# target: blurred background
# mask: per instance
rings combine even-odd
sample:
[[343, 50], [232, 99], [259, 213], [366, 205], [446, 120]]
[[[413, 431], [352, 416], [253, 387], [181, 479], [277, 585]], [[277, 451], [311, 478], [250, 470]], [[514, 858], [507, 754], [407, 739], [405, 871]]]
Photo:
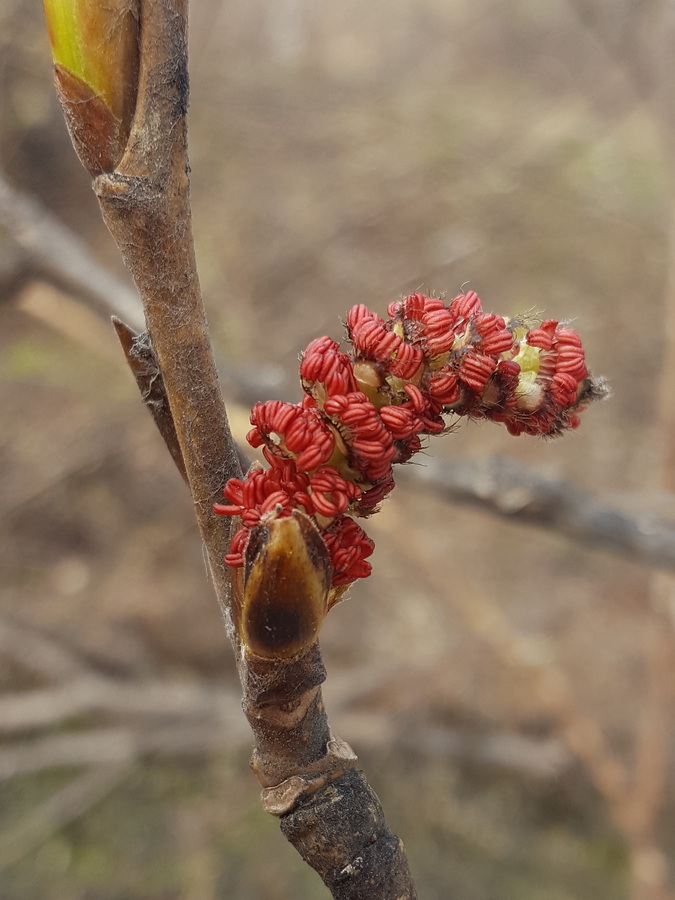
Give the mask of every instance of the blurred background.
[[[328, 676], [325, 694], [333, 729], [355, 748], [396, 832], [404, 839], [423, 900], [671, 900], [675, 895], [674, 684], [675, 562], [675, 188], [675, 5], [669, 0], [343, 0], [203, 0], [192, 7], [190, 139], [195, 236], [202, 283], [235, 432], [243, 439], [253, 399], [299, 399], [298, 354], [317, 335], [341, 338], [347, 308], [362, 301], [381, 314], [402, 293], [478, 291], [485, 309], [509, 316], [534, 308], [576, 323], [593, 373], [608, 375], [614, 395], [584, 413], [581, 429], [557, 442], [511, 437], [496, 425], [467, 425], [434, 441], [367, 528], [377, 543], [373, 575], [330, 615], [321, 634]], [[4, 0], [0, 8], [0, 651], [0, 896], [5, 900], [253, 900], [326, 899], [329, 893], [261, 809], [233, 661], [209, 583], [187, 493], [140, 400], [108, 322], [107, 304], [136, 316], [131, 287], [70, 142], [52, 88], [51, 60], [40, 3]]]

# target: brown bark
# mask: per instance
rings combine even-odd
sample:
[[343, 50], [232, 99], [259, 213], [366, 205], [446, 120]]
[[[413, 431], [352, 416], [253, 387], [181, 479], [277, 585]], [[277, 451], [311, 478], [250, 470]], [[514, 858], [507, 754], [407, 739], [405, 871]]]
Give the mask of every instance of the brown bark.
[[263, 805], [269, 813], [279, 816], [282, 831], [307, 863], [318, 872], [336, 900], [413, 900], [417, 897], [402, 842], [388, 829], [379, 800], [368, 784], [364, 773], [356, 768], [356, 756], [348, 745], [330, 732], [320, 689], [325, 673], [318, 645], [314, 642], [306, 652], [292, 661], [264, 660], [245, 653], [244, 682], [245, 712], [256, 738], [252, 767], [263, 787]]
[[179, 0], [170, 3], [150, 0], [141, 4], [139, 85], [136, 113], [126, 151], [116, 171], [100, 175], [93, 184], [106, 222], [135, 281], [143, 302], [151, 345], [161, 371], [173, 421], [219, 601], [226, 610], [229, 599], [229, 578], [223, 559], [229, 545], [230, 529], [213, 515], [212, 506], [227, 479], [241, 473], [220, 392], [198, 280], [191, 230], [185, 114], [188, 100], [186, 32], [187, 2]]

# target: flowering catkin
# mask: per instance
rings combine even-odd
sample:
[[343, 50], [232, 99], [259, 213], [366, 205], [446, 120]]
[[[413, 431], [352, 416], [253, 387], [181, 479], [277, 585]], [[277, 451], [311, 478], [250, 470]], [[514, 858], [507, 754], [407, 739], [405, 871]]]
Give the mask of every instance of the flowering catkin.
[[248, 443], [261, 450], [270, 468], [253, 467], [244, 479], [230, 479], [223, 492], [229, 504], [213, 506], [218, 514], [241, 516], [243, 527], [234, 535], [226, 563], [242, 567], [250, 530], [269, 515], [284, 517], [299, 509], [314, 520], [327, 547], [333, 570], [332, 587], [338, 588], [370, 574], [373, 543], [353, 518], [370, 515], [394, 487], [393, 465], [407, 461], [422, 448], [422, 437], [447, 431], [444, 414], [503, 423], [510, 433], [554, 436], [579, 425], [579, 414], [587, 402], [602, 393], [601, 383], [588, 376], [581, 339], [573, 329], [551, 318], [534, 325], [484, 312], [475, 291], [456, 296], [450, 303], [418, 293], [389, 305], [386, 321], [363, 305], [354, 305], [347, 315], [347, 331], [352, 350], [347, 354], [328, 336], [311, 341], [301, 359], [300, 375], [305, 397], [298, 405], [273, 400], [253, 406]]

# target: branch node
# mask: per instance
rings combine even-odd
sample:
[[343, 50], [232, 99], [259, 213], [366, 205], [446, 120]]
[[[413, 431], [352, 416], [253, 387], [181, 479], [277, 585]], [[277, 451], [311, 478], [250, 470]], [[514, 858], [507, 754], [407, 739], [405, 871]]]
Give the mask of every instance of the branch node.
[[277, 785], [264, 788], [262, 792], [262, 801], [264, 809], [270, 814], [281, 817], [291, 812], [305, 799], [324, 787], [327, 783], [343, 776], [347, 771], [356, 767], [357, 757], [351, 747], [342, 739], [332, 736], [328, 743], [326, 755], [307, 768], [306, 774], [291, 776]]

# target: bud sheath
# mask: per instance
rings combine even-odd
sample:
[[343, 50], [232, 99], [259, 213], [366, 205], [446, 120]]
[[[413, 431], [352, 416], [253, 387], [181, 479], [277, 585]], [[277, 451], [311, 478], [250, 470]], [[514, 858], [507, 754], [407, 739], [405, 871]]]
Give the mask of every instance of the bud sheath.
[[127, 144], [136, 103], [139, 65], [139, 24], [137, 0], [107, 0], [106, 4], [94, 0], [44, 0], [47, 22], [55, 69], [55, 84], [73, 142], [82, 163], [92, 176], [113, 170], [121, 159]]
[[260, 657], [271, 659], [291, 659], [315, 642], [328, 608], [328, 592], [333, 574], [326, 547], [315, 524], [302, 512], [294, 511], [292, 515], [281, 517], [273, 514], [252, 529], [245, 557], [245, 587], [238, 625], [242, 642], [246, 650]]

